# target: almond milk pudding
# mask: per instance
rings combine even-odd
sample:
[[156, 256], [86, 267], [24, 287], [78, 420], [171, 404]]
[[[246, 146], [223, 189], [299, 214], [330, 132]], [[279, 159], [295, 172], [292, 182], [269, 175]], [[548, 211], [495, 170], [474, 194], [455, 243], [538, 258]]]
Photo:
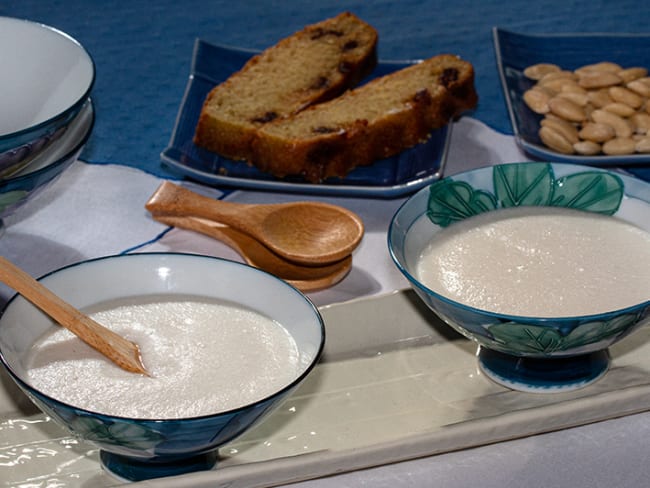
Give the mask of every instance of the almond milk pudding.
[[88, 410], [122, 417], [168, 419], [207, 415], [229, 410], [260, 400], [288, 385], [300, 375], [302, 363], [294, 338], [282, 325], [256, 312], [224, 302], [201, 301], [196, 299], [165, 299], [160, 301], [122, 300], [87, 312], [98, 322], [139, 344], [145, 366], [151, 374], [150, 378], [127, 372], [117, 367], [65, 329], [56, 327], [33, 346], [28, 362], [30, 383], [40, 391], [61, 401]]
[[650, 233], [617, 218], [559, 207], [516, 207], [480, 214], [454, 224], [438, 232], [420, 255], [416, 269], [418, 279], [436, 293], [473, 307], [503, 314], [548, 317], [590, 315], [624, 308], [650, 299]]

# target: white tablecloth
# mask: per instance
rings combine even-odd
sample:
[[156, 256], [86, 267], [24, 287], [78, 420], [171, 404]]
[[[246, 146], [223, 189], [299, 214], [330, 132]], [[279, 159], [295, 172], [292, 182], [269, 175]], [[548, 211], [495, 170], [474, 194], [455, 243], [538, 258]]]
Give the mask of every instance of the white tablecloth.
[[[234, 251], [217, 241], [193, 232], [176, 229], [166, 232], [167, 227], [152, 220], [143, 205], [162, 181], [156, 177], [125, 166], [87, 164], [79, 160], [51, 186], [7, 219], [5, 232], [0, 241], [0, 253], [36, 276], [77, 261], [95, 257], [126, 252], [169, 251], [207, 254], [242, 261]], [[332, 288], [309, 294], [316, 305], [335, 303], [358, 297], [369, 296], [409, 286], [392, 262], [387, 251], [386, 234], [390, 218], [406, 198], [381, 199], [326, 197], [245, 191], [237, 191], [228, 195], [227, 200], [242, 202], [277, 202], [308, 199], [332, 202], [356, 211], [363, 219], [366, 231], [362, 242], [353, 255], [353, 269], [344, 280]], [[454, 127], [446, 172], [450, 174], [472, 167], [502, 162], [521, 161], [526, 159], [514, 143], [513, 138], [499, 134], [474, 119], [464, 118]], [[220, 196], [220, 190], [184, 181], [185, 186], [207, 195]], [[5, 288], [0, 288], [0, 302], [14, 293]]]
[[[160, 251], [196, 252], [240, 260], [236, 253], [212, 239], [187, 231], [168, 228], [152, 220], [143, 205], [161, 182], [157, 177], [124, 166], [87, 164], [79, 160], [51, 186], [7, 219], [4, 235], [0, 239], [0, 253], [37, 276], [70, 263], [89, 258], [125, 252]], [[650, 465], [647, 461], [647, 441], [650, 437], [650, 413], [645, 413], [578, 428], [417, 460], [292, 485], [306, 488], [439, 486], [449, 487], [466, 487], [469, 479], [482, 488], [571, 486], [597, 488], [649, 486]], [[354, 268], [343, 281], [330, 289], [309, 294], [317, 306], [376, 294], [408, 286], [391, 261], [386, 248], [386, 233], [390, 218], [405, 199], [321, 198], [351, 208], [363, 218], [367, 233], [354, 255]], [[479, 121], [465, 117], [454, 128], [446, 174], [451, 174], [473, 167], [496, 163], [527, 160], [511, 138], [492, 131]], [[238, 190], [228, 196], [229, 200], [244, 202], [286, 201], [296, 199], [305, 199], [305, 195], [282, 195]], [[220, 195], [218, 190], [185, 182], [183, 184], [215, 196]], [[0, 303], [13, 293], [6, 288], [0, 288]]]

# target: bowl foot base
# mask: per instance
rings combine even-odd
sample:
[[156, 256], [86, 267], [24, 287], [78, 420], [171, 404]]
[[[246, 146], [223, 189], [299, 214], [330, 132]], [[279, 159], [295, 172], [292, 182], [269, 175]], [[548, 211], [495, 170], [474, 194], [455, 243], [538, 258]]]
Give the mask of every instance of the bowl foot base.
[[177, 458], [158, 458], [150, 460], [144, 460], [115, 454], [104, 451], [100, 451], [100, 458], [102, 466], [108, 473], [122, 481], [139, 481], [169, 476], [179, 475], [198, 471], [209, 470], [215, 465], [218, 455], [218, 451], [214, 450], [209, 452], [191, 457]]
[[501, 385], [514, 390], [539, 393], [552, 393], [570, 391], [585, 387], [601, 378], [608, 371], [610, 360], [608, 350], [599, 351], [576, 356], [557, 358], [540, 358], [518, 357], [479, 347], [478, 362], [482, 371], [488, 378]]

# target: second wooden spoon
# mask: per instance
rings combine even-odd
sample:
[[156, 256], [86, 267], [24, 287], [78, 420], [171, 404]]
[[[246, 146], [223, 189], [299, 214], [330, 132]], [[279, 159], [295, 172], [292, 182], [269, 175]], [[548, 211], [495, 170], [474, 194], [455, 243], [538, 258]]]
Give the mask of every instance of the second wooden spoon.
[[342, 207], [318, 202], [298, 202], [274, 204], [241, 204], [212, 199], [198, 194], [170, 182], [163, 182], [144, 206], [152, 213], [173, 216], [186, 216], [201, 217], [230, 226], [258, 240], [276, 253], [293, 262], [308, 265], [322, 265], [339, 261], [351, 254], [361, 241], [364, 231], [363, 223], [356, 214]]
[[159, 214], [152, 214], [154, 219], [164, 224], [201, 233], [222, 241], [237, 251], [248, 264], [266, 271], [288, 282], [303, 292], [315, 291], [332, 286], [342, 280], [350, 270], [352, 265], [352, 257], [348, 256], [342, 260], [328, 265], [320, 266], [302, 266], [286, 260], [273, 252], [251, 237], [227, 226], [197, 217], [182, 217]]

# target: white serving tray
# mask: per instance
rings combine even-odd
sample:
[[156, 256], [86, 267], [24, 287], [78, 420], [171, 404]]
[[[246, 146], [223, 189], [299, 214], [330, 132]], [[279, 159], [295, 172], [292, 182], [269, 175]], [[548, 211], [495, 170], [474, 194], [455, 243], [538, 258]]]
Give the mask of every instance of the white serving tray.
[[[568, 393], [540, 394], [510, 391], [489, 381], [477, 368], [474, 345], [440, 322], [422, 305], [412, 291], [400, 291], [384, 296], [368, 298], [320, 308], [327, 328], [327, 343], [324, 358], [294, 395], [260, 425], [220, 451], [221, 459], [214, 470], [132, 484], [150, 488], [193, 487], [253, 487], [272, 486], [497, 442], [650, 410], [650, 323], [611, 348], [612, 367], [603, 379], [584, 389]], [[72, 437], [34, 408], [3, 371], [0, 377], [0, 486], [26, 485], [43, 486], [56, 482], [56, 487], [102, 487], [123, 485], [101, 469], [96, 448]]]

